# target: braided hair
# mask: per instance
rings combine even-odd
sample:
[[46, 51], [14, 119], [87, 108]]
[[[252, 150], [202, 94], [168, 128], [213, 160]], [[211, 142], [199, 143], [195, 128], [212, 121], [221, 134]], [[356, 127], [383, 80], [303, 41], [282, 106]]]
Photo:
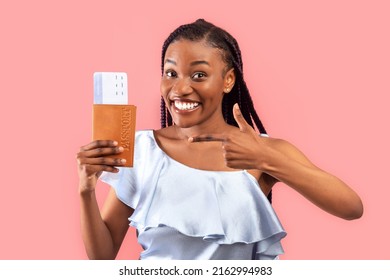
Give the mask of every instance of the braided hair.
[[[254, 124], [259, 132], [266, 134], [266, 130], [256, 112], [248, 89], [243, 77], [243, 63], [240, 49], [236, 39], [224, 30], [202, 19], [198, 19], [193, 23], [182, 25], [172, 32], [165, 41], [162, 48], [161, 63], [161, 71], [163, 76], [164, 70], [164, 62], [166, 50], [170, 44], [178, 40], [183, 39], [194, 41], [199, 41], [203, 40], [210, 46], [221, 50], [222, 57], [227, 66], [227, 70], [234, 68], [236, 79], [235, 83], [230, 93], [224, 95], [222, 102], [222, 110], [225, 121], [229, 124], [238, 127], [233, 115], [233, 104], [238, 103], [243, 116], [248, 124], [254, 129]], [[163, 98], [161, 98], [161, 128], [172, 125], [172, 118], [166, 106]], [[269, 201], [271, 201], [272, 191], [268, 196]]]

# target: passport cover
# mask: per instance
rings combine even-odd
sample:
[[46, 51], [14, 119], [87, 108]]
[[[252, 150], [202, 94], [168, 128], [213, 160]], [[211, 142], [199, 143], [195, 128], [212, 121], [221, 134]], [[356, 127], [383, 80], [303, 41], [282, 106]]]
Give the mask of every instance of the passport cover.
[[92, 136], [93, 140], [114, 140], [118, 142], [118, 146], [124, 147], [124, 151], [117, 155], [111, 157], [115, 158], [122, 158], [126, 159], [126, 164], [123, 166], [129, 167], [133, 167], [134, 146], [136, 115], [136, 106], [132, 105], [122, 105], [100, 104], [93, 104], [93, 127]]

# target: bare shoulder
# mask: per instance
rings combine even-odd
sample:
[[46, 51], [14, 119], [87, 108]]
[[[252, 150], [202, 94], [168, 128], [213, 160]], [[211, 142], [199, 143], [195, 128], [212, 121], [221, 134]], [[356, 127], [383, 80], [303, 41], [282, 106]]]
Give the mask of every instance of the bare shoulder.
[[[271, 149], [281, 154], [285, 157], [296, 161], [303, 165], [310, 167], [314, 167], [314, 165], [306, 156], [306, 155], [290, 142], [283, 139], [267, 137], [262, 137], [265, 144], [267, 146]], [[266, 173], [262, 173], [258, 183], [262, 183], [269, 192], [272, 188], [279, 180]]]
[[174, 132], [176, 132], [173, 126], [170, 126], [156, 130], [154, 130], [154, 136], [155, 136], [157, 140], [173, 140], [175, 139], [177, 134]]
[[310, 166], [315, 166], [300, 149], [288, 141], [283, 139], [267, 137], [264, 137], [264, 141], [267, 146], [276, 151], [291, 159], [293, 159], [303, 164]]
[[295, 146], [286, 140], [278, 138], [268, 137], [261, 137], [264, 141], [269, 147], [277, 149], [283, 151], [281, 150], [285, 150], [296, 149]]

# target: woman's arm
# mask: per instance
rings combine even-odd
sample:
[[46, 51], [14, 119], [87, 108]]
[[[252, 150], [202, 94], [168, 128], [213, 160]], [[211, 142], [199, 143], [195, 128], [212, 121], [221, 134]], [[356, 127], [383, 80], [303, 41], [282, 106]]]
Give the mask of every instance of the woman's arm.
[[118, 168], [113, 167], [124, 164], [120, 160], [108, 158], [107, 156], [120, 153], [121, 149], [117, 147], [117, 143], [110, 141], [95, 141], [82, 147], [77, 155], [79, 178], [79, 187], [81, 219], [81, 226], [82, 236], [87, 254], [90, 259], [114, 259], [126, 234], [128, 227], [128, 217], [132, 214], [133, 210], [117, 199], [115, 192], [111, 190], [108, 196], [101, 213], [96, 199], [95, 190], [98, 178], [103, 171], [114, 172], [118, 172]]
[[221, 141], [223, 153], [226, 165], [231, 168], [242, 169], [257, 169], [284, 183], [293, 188], [322, 209], [332, 214], [345, 219], [356, 219], [362, 216], [363, 210], [363, 205], [358, 195], [348, 186], [342, 181], [336, 177], [320, 169], [313, 164], [294, 146], [286, 141], [264, 137], [259, 137], [258, 133], [247, 123], [243, 117], [237, 104], [233, 107], [233, 114], [239, 126], [240, 127], [225, 135], [206, 135], [189, 138], [189, 142], [212, 141]]
[[363, 213], [363, 206], [360, 197], [350, 187], [337, 177], [324, 171], [317, 167], [308, 160], [305, 155], [294, 146], [286, 141], [277, 139], [261, 139], [265, 141], [257, 148], [265, 150], [261, 154], [262, 159], [257, 162], [257, 168], [291, 187], [300, 193], [316, 205], [326, 211], [336, 216], [350, 220], [360, 218]]
[[129, 227], [128, 223], [128, 219], [134, 211], [116, 198], [115, 190], [111, 189], [101, 212], [100, 213], [94, 192], [84, 194], [80, 194], [81, 210], [81, 228], [84, 245], [89, 259], [115, 259], [120, 247]]

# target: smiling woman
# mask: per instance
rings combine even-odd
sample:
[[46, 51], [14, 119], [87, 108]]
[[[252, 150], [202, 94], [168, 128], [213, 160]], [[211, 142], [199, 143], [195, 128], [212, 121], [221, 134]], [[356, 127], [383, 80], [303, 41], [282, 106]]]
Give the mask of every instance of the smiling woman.
[[165, 54], [164, 69], [161, 85], [161, 91], [163, 99], [175, 124], [183, 128], [198, 129], [202, 132], [205, 128], [215, 132], [215, 125], [226, 124], [223, 118], [221, 103], [225, 94], [224, 89], [230, 88], [234, 85], [235, 77], [233, 67], [225, 74], [226, 63], [223, 61], [219, 50], [213, 47], [207, 45], [206, 41], [194, 42], [187, 40], [179, 40], [170, 44]]
[[[345, 219], [356, 219], [362, 215], [363, 208], [359, 196], [341, 180], [315, 166], [297, 148], [286, 141], [268, 137], [254, 107], [243, 77], [241, 54], [236, 40], [225, 31], [203, 20], [198, 20], [193, 23], [180, 26], [165, 41], [162, 52], [161, 107], [161, 129], [137, 132], [133, 168], [122, 168], [123, 161], [107, 158], [113, 154], [120, 154], [123, 148], [113, 141], [95, 141], [82, 147], [78, 154], [82, 231], [85, 246], [89, 257], [95, 259], [114, 259], [128, 230], [128, 222], [137, 229], [139, 242], [144, 250], [141, 254], [140, 259], [274, 259], [283, 253], [280, 241], [286, 234], [267, 198], [276, 182], [283, 182], [329, 213]], [[110, 184], [112, 188], [101, 211], [96, 203], [95, 188], [98, 178]]]

